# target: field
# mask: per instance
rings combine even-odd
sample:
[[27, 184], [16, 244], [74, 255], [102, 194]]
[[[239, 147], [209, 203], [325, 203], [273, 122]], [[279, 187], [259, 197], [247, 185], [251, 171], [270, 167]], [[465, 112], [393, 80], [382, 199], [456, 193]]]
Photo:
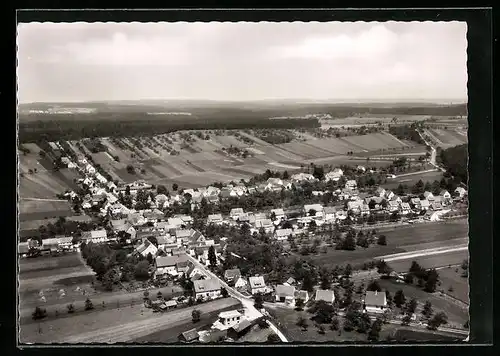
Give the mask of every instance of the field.
[[398, 290], [402, 290], [406, 298], [416, 298], [420, 305], [416, 308], [418, 312], [426, 301], [431, 301], [434, 312], [442, 311], [445, 312], [448, 317], [448, 327], [462, 327], [465, 322], [469, 319], [468, 310], [462, 306], [454, 303], [442, 297], [437, 294], [433, 294], [426, 292], [415, 285], [411, 285], [403, 283], [398, 283], [392, 280], [380, 279], [378, 282], [382, 289], [383, 290], [388, 290], [393, 296]]
[[[382, 234], [386, 236], [387, 242], [386, 246], [373, 245], [365, 249], [358, 246], [355, 251], [349, 251], [337, 250], [333, 247], [329, 247], [326, 253], [321, 253], [310, 257], [316, 264], [325, 266], [344, 265], [348, 263], [352, 265], [360, 264], [389, 255], [417, 250], [448, 247], [455, 247], [461, 245], [466, 244], [468, 240], [468, 223], [466, 219], [444, 222], [439, 222], [409, 226], [376, 229], [378, 235]], [[405, 260], [399, 260], [390, 262], [391, 267], [398, 271], [406, 271], [409, 267], [412, 260], [422, 261], [422, 265], [427, 268], [445, 266], [452, 264], [461, 263], [467, 254], [467, 251], [461, 251], [452, 253], [418, 257], [410, 257]]]
[[18, 204], [19, 214], [19, 220], [22, 221], [35, 220], [39, 220], [47, 218], [56, 218], [60, 216], [71, 216], [75, 213], [71, 209], [70, 205], [67, 201], [61, 200], [20, 200]]
[[398, 328], [392, 336], [398, 342], [402, 341], [429, 342], [435, 341], [444, 342], [456, 342], [465, 340], [463, 335], [454, 336], [447, 333], [438, 332], [422, 331], [411, 330], [407, 328]]
[[230, 308], [234, 309], [238, 308], [239, 302], [231, 298], [226, 298], [196, 306], [175, 310], [165, 313], [154, 313], [141, 305], [125, 306], [115, 309], [104, 309], [85, 314], [34, 323], [27, 325], [21, 326], [21, 342], [50, 343], [67, 343], [90, 342], [110, 343], [119, 342], [132, 342], [139, 338], [155, 332], [182, 325], [191, 328], [186, 325], [191, 319], [191, 313], [194, 308], [198, 309], [202, 312], [202, 316], [223, 309]]
[[[456, 267], [448, 268], [444, 268], [439, 270], [440, 279], [442, 283], [442, 288], [445, 293], [457, 299], [466, 303], [469, 303], [469, 293], [468, 278], [461, 276], [463, 270], [458, 266]], [[453, 289], [451, 292], [448, 288], [452, 285]]]
[[462, 135], [454, 130], [449, 130], [439, 129], [429, 129], [428, 132], [446, 147], [456, 146], [462, 144], [467, 143], [467, 137]]

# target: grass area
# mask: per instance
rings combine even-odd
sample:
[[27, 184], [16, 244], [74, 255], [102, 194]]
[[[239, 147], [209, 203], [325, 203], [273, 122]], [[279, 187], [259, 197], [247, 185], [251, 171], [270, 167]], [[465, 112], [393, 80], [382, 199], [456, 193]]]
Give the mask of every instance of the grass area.
[[468, 258], [468, 250], [463, 250], [461, 251], [457, 251], [427, 256], [413, 257], [403, 260], [391, 261], [387, 263], [396, 271], [399, 272], [406, 272], [411, 265], [412, 261], [415, 261], [425, 268], [434, 268], [443, 267], [451, 265], [452, 266], [461, 263], [464, 259]]
[[19, 260], [19, 270], [21, 279], [30, 272], [36, 272], [47, 271], [47, 275], [59, 274], [58, 273], [59, 270], [64, 268], [79, 267], [84, 266], [83, 262], [80, 258], [78, 252], [74, 252], [55, 256], [41, 256], [34, 258], [23, 258]]
[[449, 334], [426, 331], [421, 331], [406, 329], [400, 329], [396, 330], [392, 336], [396, 341], [418, 341], [422, 342], [427, 341], [440, 341], [442, 342], [461, 341], [466, 338], [462, 335], [452, 336], [454, 335]]
[[[461, 276], [463, 271], [460, 266], [449, 268], [444, 268], [439, 270], [440, 279], [442, 283], [441, 287], [443, 290], [443, 292], [453, 297], [466, 303], [469, 303], [469, 299], [468, 292], [469, 294], [468, 278]], [[454, 288], [450, 291], [450, 287]]]
[[434, 312], [442, 311], [445, 312], [448, 317], [449, 326], [453, 326], [462, 327], [465, 322], [469, 319], [468, 311], [461, 306], [458, 305], [449, 300], [442, 298], [436, 294], [428, 293], [414, 285], [411, 285], [403, 283], [398, 283], [392, 280], [380, 279], [379, 284], [383, 290], [388, 290], [393, 297], [398, 290], [402, 290], [407, 300], [414, 298], [418, 301], [420, 309], [426, 301], [431, 301]]

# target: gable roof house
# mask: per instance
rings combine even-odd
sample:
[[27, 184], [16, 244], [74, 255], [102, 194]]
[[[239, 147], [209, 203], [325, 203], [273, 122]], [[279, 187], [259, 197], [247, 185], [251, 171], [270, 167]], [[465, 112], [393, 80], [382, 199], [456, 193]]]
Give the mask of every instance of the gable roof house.
[[333, 181], [339, 181], [340, 179], [343, 175], [343, 171], [339, 168], [336, 168], [332, 171], [327, 173], [324, 178], [326, 182]]
[[304, 205], [304, 214], [305, 212], [306, 216], [309, 216], [309, 212], [312, 210], [314, 210], [316, 214], [314, 215], [317, 217], [322, 217], [323, 215], [323, 206], [320, 204], [307, 204], [309, 205]]
[[294, 174], [291, 176], [291, 180], [295, 182], [304, 182], [309, 181], [309, 182], [317, 180], [312, 174], [306, 173], [296, 173], [298, 174]]
[[387, 307], [387, 303], [386, 296], [385, 292], [367, 291], [363, 302], [364, 310], [369, 313], [383, 313]]
[[247, 288], [248, 284], [248, 280], [245, 278], [241, 276], [239, 276], [234, 282], [234, 288], [239, 289]]
[[354, 180], [347, 180], [345, 184], [345, 188], [351, 190], [353, 190], [357, 188], [357, 182]]
[[420, 199], [418, 198], [411, 198], [410, 201], [411, 206], [416, 209], [420, 209]]
[[266, 293], [267, 289], [263, 276], [255, 276], [249, 278], [249, 292], [253, 295], [259, 293]]
[[233, 220], [237, 220], [240, 216], [244, 215], [244, 213], [243, 208], [232, 208], [230, 212], [230, 216]]
[[150, 252], [152, 256], [155, 256], [158, 250], [158, 248], [147, 239], [146, 239], [135, 249], [136, 253], [140, 253], [143, 257], [147, 257], [147, 256]]
[[276, 218], [277, 219], [281, 219], [285, 218], [285, 214], [283, 209], [281, 208], [277, 208], [279, 209], [273, 209], [271, 210], [271, 214], [275, 213], [274, 214]]
[[402, 202], [401, 205], [401, 213], [405, 215], [411, 212], [410, 204], [407, 202]]
[[263, 228], [267, 234], [273, 232], [274, 228], [274, 224], [273, 224], [272, 220], [268, 219], [264, 219], [260, 220], [256, 220], [255, 222], [255, 226], [258, 230], [259, 229]]
[[423, 194], [425, 198], [426, 199], [430, 201], [433, 201], [434, 199], [434, 194], [433, 196], [432, 192], [427, 191]]
[[294, 302], [295, 300], [295, 287], [293, 286], [289, 286], [281, 284], [282, 285], [277, 285], [275, 291], [275, 297], [277, 302], [284, 302], [290, 304]]
[[461, 187], [457, 187], [454, 191], [455, 195], [459, 198], [462, 198], [466, 196], [467, 194], [467, 190], [465, 188]]
[[189, 342], [194, 342], [198, 341], [200, 336], [195, 327], [193, 329], [186, 331], [180, 334], [178, 338], [180, 342], [186, 342], [191, 343]]
[[451, 199], [451, 194], [446, 190], [441, 190], [439, 194], [444, 200], [448, 200]]
[[279, 241], [287, 240], [289, 236], [293, 235], [293, 230], [288, 228], [289, 229], [277, 229], [274, 234], [274, 237]]
[[332, 222], [336, 220], [336, 211], [337, 211], [336, 207], [326, 206], [323, 211], [325, 220], [329, 222]]
[[86, 243], [90, 242], [97, 243], [108, 242], [107, 231], [103, 229], [101, 230], [86, 231], [82, 232], [81, 239], [85, 241]]
[[224, 279], [228, 282], [230, 283], [234, 281], [240, 277], [241, 275], [241, 274], [240, 270], [236, 268], [237, 269], [231, 269], [225, 270], [224, 275]]
[[420, 199], [420, 209], [423, 210], [428, 210], [430, 207], [430, 202], [426, 199]]
[[441, 202], [434, 201], [431, 205], [432, 209], [432, 210], [437, 211], [442, 210], [443, 208]]
[[383, 189], [385, 188], [379, 186], [376, 190], [376, 192], [375, 192], [378, 197], [383, 198], [384, 198], [386, 193], [386, 189]]
[[389, 212], [394, 212], [399, 210], [399, 204], [398, 202], [394, 200], [390, 200], [388, 203], [388, 208]]
[[209, 214], [207, 218], [207, 224], [211, 224], [220, 225], [224, 223], [224, 221], [221, 214]]
[[189, 261], [188, 257], [184, 254], [179, 254], [181, 255], [166, 256], [156, 257], [155, 262], [156, 269], [155, 274], [157, 277], [169, 273], [167, 274], [178, 275], [177, 268], [177, 264], [185, 261]]
[[308, 302], [310, 297], [309, 298], [309, 293], [305, 290], [300, 290], [295, 292], [295, 300], [300, 299], [304, 301], [304, 303], [306, 303]]
[[194, 289], [194, 295], [195, 299], [201, 298], [206, 299], [213, 299], [217, 298], [221, 296], [221, 285], [217, 279], [201, 279], [193, 281]]
[[315, 300], [318, 301], [324, 301], [328, 303], [334, 303], [335, 299], [335, 295], [333, 291], [331, 290], [324, 290], [318, 289], [317, 291], [316, 289]]

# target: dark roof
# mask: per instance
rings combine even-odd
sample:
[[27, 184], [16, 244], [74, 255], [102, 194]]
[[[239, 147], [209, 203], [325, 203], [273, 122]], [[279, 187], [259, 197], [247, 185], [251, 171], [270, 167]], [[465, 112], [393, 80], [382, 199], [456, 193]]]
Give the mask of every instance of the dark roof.
[[225, 279], [231, 278], [235, 278], [242, 275], [239, 269], [230, 269], [225, 271], [224, 276]]
[[195, 340], [199, 338], [199, 335], [196, 329], [192, 329], [181, 333], [180, 337], [181, 337], [186, 341], [191, 341]]
[[156, 259], [156, 264], [157, 268], [159, 267], [174, 266], [178, 263], [182, 262], [183, 261], [187, 261], [188, 259], [186, 255], [178, 255], [174, 256], [170, 256], [158, 257]]
[[196, 293], [202, 292], [206, 292], [220, 290], [221, 286], [218, 280], [214, 279], [208, 279], [204, 280], [197, 280], [193, 282], [194, 284], [194, 289]]
[[230, 328], [231, 329], [238, 333], [239, 333], [247, 329], [252, 326], [252, 324], [249, 320], [245, 319], [244, 319], [236, 325]]

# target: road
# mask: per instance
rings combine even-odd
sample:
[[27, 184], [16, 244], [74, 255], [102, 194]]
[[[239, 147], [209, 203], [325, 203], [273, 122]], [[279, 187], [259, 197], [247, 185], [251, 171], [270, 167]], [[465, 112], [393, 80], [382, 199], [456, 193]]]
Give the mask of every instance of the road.
[[396, 176], [395, 178], [399, 178], [408, 176], [417, 175], [425, 173], [428, 173], [437, 171], [437, 169], [430, 169], [428, 170], [420, 171], [409, 173], [401, 174]]
[[[187, 255], [190, 261], [198, 268], [202, 270], [209, 276], [214, 279], [216, 279], [220, 282], [221, 286], [225, 288], [232, 297], [239, 300], [242, 304], [248, 313], [247, 316], [251, 319], [256, 319], [263, 316], [254, 306], [254, 300], [244, 295], [235, 289], [229, 286], [228, 284], [215, 274], [209, 270], [201, 263], [191, 256]], [[288, 342], [285, 336], [279, 330], [276, 326], [269, 321], [267, 321], [270, 327], [280, 338], [282, 342]]]
[[436, 150], [426, 139], [418, 129], [417, 131], [424, 142], [430, 147], [431, 147], [431, 151], [430, 164], [434, 166], [443, 172], [446, 170], [436, 164], [436, 155], [437, 151]]

